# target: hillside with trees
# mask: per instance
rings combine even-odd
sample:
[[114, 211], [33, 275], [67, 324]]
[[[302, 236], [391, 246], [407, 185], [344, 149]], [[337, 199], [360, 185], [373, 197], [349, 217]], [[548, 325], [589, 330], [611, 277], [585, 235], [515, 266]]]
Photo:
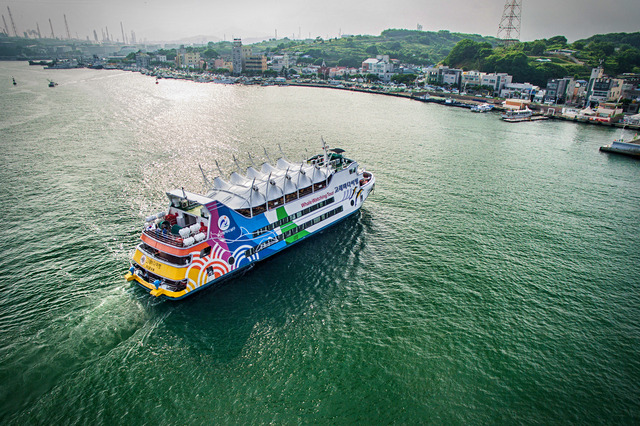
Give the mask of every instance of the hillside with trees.
[[[346, 36], [326, 40], [321, 38], [302, 40], [291, 40], [287, 38], [256, 43], [251, 45], [255, 51], [268, 53], [281, 54], [287, 52], [291, 54], [298, 54], [299, 62], [320, 65], [324, 62], [329, 66], [337, 66], [360, 67], [363, 61], [370, 57], [378, 55], [388, 55], [405, 63], [424, 66], [438, 63], [446, 57], [454, 46], [461, 40], [466, 39], [487, 43], [492, 46], [498, 44], [498, 39], [474, 34], [454, 33], [447, 31], [428, 32], [414, 30], [390, 29], [384, 31], [378, 36], [364, 35]], [[231, 42], [210, 43], [210, 48], [222, 54], [231, 54]]]
[[588, 79], [591, 69], [602, 63], [607, 74], [616, 75], [623, 73], [640, 73], [640, 32], [638, 33], [622, 33], [598, 35], [569, 44], [564, 36], [556, 36], [549, 39], [536, 40], [531, 42], [523, 42], [508, 48], [500, 47], [493, 47], [487, 43], [466, 39], [457, 43], [442, 63], [449, 66], [469, 70], [473, 69], [485, 72], [504, 72], [512, 75], [515, 81], [532, 83], [544, 87], [548, 79], [569, 76]]

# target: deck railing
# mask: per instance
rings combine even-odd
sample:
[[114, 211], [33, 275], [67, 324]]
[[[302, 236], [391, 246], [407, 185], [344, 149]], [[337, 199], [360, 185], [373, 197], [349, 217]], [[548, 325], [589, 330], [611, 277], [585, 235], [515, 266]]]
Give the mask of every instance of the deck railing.
[[183, 242], [183, 238], [178, 235], [178, 236], [172, 234], [168, 231], [164, 231], [156, 228], [157, 229], [146, 229], [142, 232], [148, 236], [154, 239], [163, 243], [177, 247], [184, 247]]

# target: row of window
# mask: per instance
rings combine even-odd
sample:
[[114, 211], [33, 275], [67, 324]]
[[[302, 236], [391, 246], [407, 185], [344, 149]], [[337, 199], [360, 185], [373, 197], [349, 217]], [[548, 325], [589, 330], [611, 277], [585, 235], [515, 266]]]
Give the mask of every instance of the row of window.
[[246, 208], [236, 209], [235, 211], [248, 218], [254, 217], [267, 211], [278, 207], [286, 203], [296, 200], [312, 193], [323, 189], [331, 182], [332, 174], [327, 180], [309, 186], [292, 193], [287, 194], [283, 197], [273, 200], [271, 200], [264, 204], [250, 208]]
[[173, 265], [178, 266], [188, 265], [191, 260], [191, 256], [181, 257], [175, 256], [165, 252], [159, 250], [146, 244], [145, 242], [140, 245], [140, 249], [147, 254], [155, 258], [160, 259], [168, 263]]
[[343, 211], [343, 207], [340, 206], [336, 208], [300, 225], [285, 232], [275, 237], [265, 241], [250, 249], [245, 252], [245, 257], [249, 257], [262, 250], [276, 243], [284, 240], [302, 231], [309, 227], [317, 224]]
[[301, 217], [334, 202], [334, 197], [331, 197], [316, 204], [306, 208], [298, 212], [281, 219], [275, 222], [257, 230], [253, 233], [253, 237], [255, 238], [263, 234]]

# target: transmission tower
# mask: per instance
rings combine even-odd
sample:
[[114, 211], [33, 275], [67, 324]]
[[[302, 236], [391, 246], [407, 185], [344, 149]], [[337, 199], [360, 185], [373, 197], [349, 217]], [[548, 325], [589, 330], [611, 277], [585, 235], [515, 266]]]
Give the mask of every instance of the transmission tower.
[[513, 45], [519, 42], [521, 23], [522, 0], [506, 0], [502, 16], [498, 30], [497, 37], [502, 40], [503, 45], [506, 47]]

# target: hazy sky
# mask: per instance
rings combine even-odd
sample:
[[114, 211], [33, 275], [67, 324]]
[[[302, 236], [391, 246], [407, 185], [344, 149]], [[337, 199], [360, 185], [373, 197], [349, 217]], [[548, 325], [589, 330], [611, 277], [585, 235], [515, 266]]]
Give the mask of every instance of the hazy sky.
[[[445, 30], [495, 36], [505, 4], [504, 0], [318, 0], [246, 0], [242, 1], [194, 0], [0, 0], [1, 11], [12, 33], [7, 7], [10, 7], [19, 34], [28, 29], [35, 29], [38, 22], [42, 36], [50, 36], [49, 17], [52, 22], [56, 36], [66, 35], [63, 14], [66, 14], [72, 37], [93, 38], [94, 28], [100, 37], [105, 26], [118, 39], [122, 40], [121, 21], [128, 38], [134, 30], [138, 41], [166, 41], [202, 35], [208, 40], [238, 37], [245, 39], [274, 37], [276, 29], [278, 37], [335, 37], [339, 34], [364, 34], [379, 35], [384, 29], [395, 28], [415, 29], [420, 23], [425, 31]], [[523, 0], [521, 32], [521, 41], [564, 35], [571, 41], [599, 33], [640, 31], [640, 2], [636, 0]]]

